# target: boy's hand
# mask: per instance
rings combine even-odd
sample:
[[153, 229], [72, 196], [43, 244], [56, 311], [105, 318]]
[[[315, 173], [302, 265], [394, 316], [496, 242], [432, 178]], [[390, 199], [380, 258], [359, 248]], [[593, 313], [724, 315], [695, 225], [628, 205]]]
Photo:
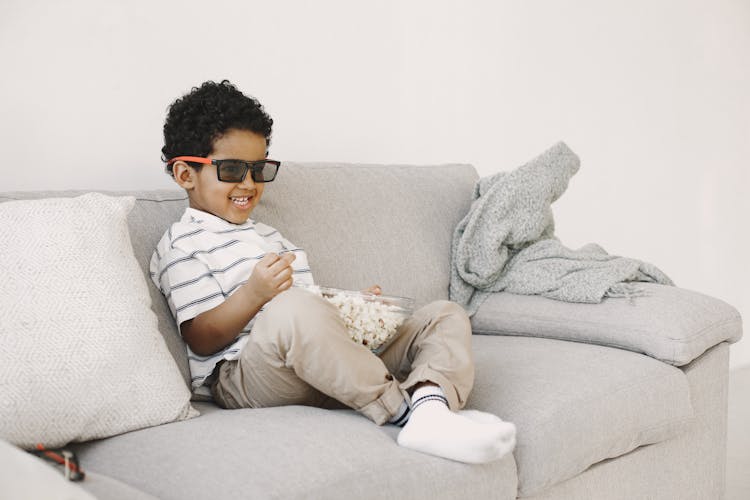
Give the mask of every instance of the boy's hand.
[[376, 295], [381, 295], [382, 293], [381, 287], [378, 285], [373, 285], [365, 289], [361, 290], [361, 292], [366, 293], [370, 293]]
[[205, 356], [215, 353], [232, 342], [238, 334], [266, 303], [280, 293], [292, 287], [292, 263], [296, 257], [292, 251], [280, 256], [275, 253], [268, 253], [257, 263], [247, 282], [221, 304], [200, 314], [194, 318], [181, 323], [180, 332], [194, 353]]
[[245, 285], [255, 295], [261, 299], [264, 303], [269, 301], [282, 292], [290, 288], [293, 282], [292, 276], [293, 270], [291, 264], [297, 256], [292, 252], [288, 252], [280, 256], [274, 252], [269, 252], [256, 264], [250, 277]]

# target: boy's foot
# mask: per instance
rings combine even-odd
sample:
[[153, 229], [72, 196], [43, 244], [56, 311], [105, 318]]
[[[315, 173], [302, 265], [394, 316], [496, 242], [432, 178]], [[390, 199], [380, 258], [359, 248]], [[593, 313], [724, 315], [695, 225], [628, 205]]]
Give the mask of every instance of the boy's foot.
[[413, 408], [411, 416], [397, 439], [399, 445], [418, 451], [462, 462], [475, 464], [489, 462], [499, 459], [512, 450], [515, 445], [515, 426], [487, 413], [471, 410], [460, 413], [454, 413], [447, 407], [447, 401], [438, 386], [426, 386], [416, 390], [412, 396]]

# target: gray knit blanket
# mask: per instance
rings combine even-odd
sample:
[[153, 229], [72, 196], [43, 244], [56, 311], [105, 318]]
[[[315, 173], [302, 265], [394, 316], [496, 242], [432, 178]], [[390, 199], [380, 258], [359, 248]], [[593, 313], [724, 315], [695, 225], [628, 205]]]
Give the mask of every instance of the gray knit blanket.
[[669, 277], [653, 265], [634, 259], [610, 255], [597, 244], [589, 244], [577, 250], [567, 249], [554, 235], [554, 223], [551, 205], [565, 190], [571, 177], [579, 170], [580, 159], [561, 141], [526, 164], [510, 172], [502, 172], [479, 180], [475, 187], [471, 209], [455, 229], [452, 244], [450, 299], [462, 305], [471, 317], [490, 293], [503, 291], [516, 294], [537, 295], [568, 302], [598, 303], [605, 297], [637, 297], [645, 292], [633, 282], [651, 282], [673, 285]]

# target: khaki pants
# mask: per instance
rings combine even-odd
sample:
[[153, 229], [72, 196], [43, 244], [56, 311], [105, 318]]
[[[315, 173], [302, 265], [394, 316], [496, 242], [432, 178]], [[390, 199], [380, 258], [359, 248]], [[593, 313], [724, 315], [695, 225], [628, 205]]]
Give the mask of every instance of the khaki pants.
[[398, 337], [378, 357], [365, 347], [352, 341], [336, 308], [326, 300], [304, 290], [290, 289], [280, 294], [267, 304], [262, 315], [258, 318], [238, 359], [221, 363], [217, 369], [218, 375], [210, 387], [215, 400], [223, 408], [255, 408], [289, 405], [303, 405], [327, 408], [350, 407], [360, 412], [378, 424], [383, 424], [396, 414], [409, 389], [420, 382], [430, 381], [442, 387], [452, 410], [463, 408], [473, 386], [474, 366], [471, 348], [471, 329], [468, 317], [460, 306], [450, 301], [435, 301], [419, 309], [401, 325]]

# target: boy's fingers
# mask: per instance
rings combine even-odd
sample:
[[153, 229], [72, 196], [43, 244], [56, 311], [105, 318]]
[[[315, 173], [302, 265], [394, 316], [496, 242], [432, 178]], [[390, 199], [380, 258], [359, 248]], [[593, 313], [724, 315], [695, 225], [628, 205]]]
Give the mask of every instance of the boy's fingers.
[[280, 259], [279, 255], [273, 252], [268, 252], [263, 256], [259, 262], [259, 263], [263, 263], [265, 264], [269, 267]]
[[289, 279], [293, 276], [293, 269], [291, 266], [287, 266], [280, 268], [274, 267], [269, 270], [269, 277], [276, 283]]
[[294, 272], [291, 267], [286, 267], [274, 275], [273, 276], [273, 277], [277, 282], [284, 281], [291, 279], [293, 272]]
[[290, 278], [283, 282], [279, 288], [282, 291], [289, 289], [293, 284], [293, 279]]
[[380, 286], [378, 285], [373, 285], [363, 290], [364, 291], [362, 292], [371, 293], [375, 295], [381, 295], [382, 291]]
[[292, 252], [287, 252], [281, 255], [274, 252], [267, 252], [259, 262], [266, 262], [270, 265], [275, 263], [279, 261], [291, 262], [296, 259], [296, 255]]
[[291, 263], [295, 260], [296, 256], [292, 252], [279, 255], [277, 260], [272, 263], [269, 267], [275, 272], [273, 273], [278, 273], [280, 269], [286, 268], [287, 267], [291, 267]]

